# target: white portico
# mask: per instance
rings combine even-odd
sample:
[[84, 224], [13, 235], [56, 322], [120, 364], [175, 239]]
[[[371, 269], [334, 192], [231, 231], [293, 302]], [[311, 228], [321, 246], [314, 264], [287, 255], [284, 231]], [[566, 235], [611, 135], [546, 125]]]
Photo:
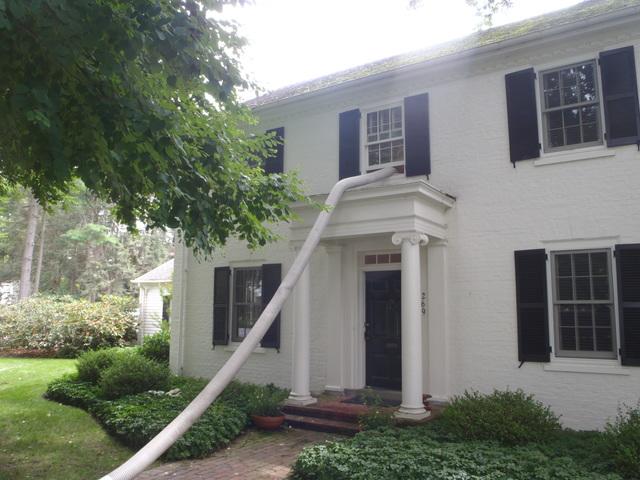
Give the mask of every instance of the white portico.
[[[321, 289], [327, 300], [323, 306], [329, 338], [326, 362], [326, 390], [339, 392], [348, 389], [358, 389], [368, 386], [401, 390], [403, 399], [396, 416], [417, 420], [427, 416], [422, 399], [427, 390], [437, 398], [447, 398], [449, 391], [446, 364], [448, 333], [446, 305], [446, 214], [456, 201], [422, 180], [407, 181], [405, 177], [395, 177], [385, 182], [348, 192], [344, 195], [323, 235], [321, 246], [326, 254], [327, 284]], [[308, 266], [294, 290], [293, 309], [293, 333], [292, 390], [288, 403], [296, 405], [306, 405], [315, 402], [309, 389], [310, 352], [312, 347], [309, 270]], [[294, 246], [305, 238], [318, 211], [306, 205], [296, 209], [302, 220], [291, 227], [291, 239]]]

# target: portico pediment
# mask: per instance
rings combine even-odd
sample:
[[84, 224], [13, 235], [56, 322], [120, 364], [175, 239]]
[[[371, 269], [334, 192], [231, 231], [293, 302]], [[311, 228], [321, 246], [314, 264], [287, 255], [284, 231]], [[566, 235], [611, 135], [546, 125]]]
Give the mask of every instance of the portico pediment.
[[[447, 231], [446, 213], [455, 204], [455, 199], [422, 180], [406, 181], [401, 183], [390, 181], [359, 188], [346, 192], [337, 206], [322, 236], [322, 240], [349, 238], [368, 235], [389, 234], [400, 231], [413, 231], [444, 240]], [[300, 204], [293, 207], [294, 211], [299, 215], [299, 220], [291, 225], [291, 235], [289, 239], [293, 242], [304, 241], [318, 214], [318, 209], [307, 204]], [[313, 201], [322, 204], [327, 195], [312, 196]]]

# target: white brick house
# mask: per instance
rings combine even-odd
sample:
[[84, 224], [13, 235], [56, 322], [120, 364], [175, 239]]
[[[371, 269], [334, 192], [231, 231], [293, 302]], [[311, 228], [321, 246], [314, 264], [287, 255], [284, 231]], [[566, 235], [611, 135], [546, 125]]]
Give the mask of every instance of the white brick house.
[[[637, 80], [640, 62], [640, 0], [594, 0], [551, 15], [488, 31], [426, 51], [396, 57], [282, 90], [257, 99], [253, 106], [264, 129], [278, 129], [285, 146], [266, 165], [267, 171], [297, 170], [311, 196], [321, 202], [338, 179], [393, 164], [405, 171], [379, 183], [348, 192], [336, 210], [307, 271], [271, 331], [240, 372], [241, 380], [271, 382], [293, 389], [292, 398], [304, 404], [313, 393], [375, 386], [431, 395], [442, 402], [466, 389], [522, 388], [551, 406], [569, 428], [601, 428], [621, 403], [635, 404], [640, 397], [640, 128]], [[252, 253], [234, 240], [211, 261], [199, 261], [183, 248], [177, 253], [173, 294], [171, 368], [187, 375], [211, 377], [241, 341], [292, 260], [318, 211], [300, 204], [298, 222], [276, 227], [283, 240]], [[402, 295], [418, 295], [420, 316], [399, 310]], [[421, 416], [420, 405], [403, 404], [408, 415]], [[308, 315], [311, 341], [303, 340]]]

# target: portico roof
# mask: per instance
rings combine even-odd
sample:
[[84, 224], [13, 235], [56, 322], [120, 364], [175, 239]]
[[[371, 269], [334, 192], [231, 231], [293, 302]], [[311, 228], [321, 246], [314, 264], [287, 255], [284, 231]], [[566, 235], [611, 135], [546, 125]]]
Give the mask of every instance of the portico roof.
[[[375, 185], [359, 188], [346, 192], [336, 208], [322, 236], [322, 240], [338, 239], [381, 234], [391, 234], [401, 231], [414, 231], [444, 240], [447, 230], [446, 213], [455, 203], [455, 198], [441, 191], [422, 179], [407, 181], [403, 178], [399, 180], [393, 178]], [[301, 219], [291, 226], [291, 242], [304, 241], [318, 214], [318, 209], [308, 204], [299, 204], [292, 207]], [[326, 195], [312, 196], [313, 201], [323, 203]]]

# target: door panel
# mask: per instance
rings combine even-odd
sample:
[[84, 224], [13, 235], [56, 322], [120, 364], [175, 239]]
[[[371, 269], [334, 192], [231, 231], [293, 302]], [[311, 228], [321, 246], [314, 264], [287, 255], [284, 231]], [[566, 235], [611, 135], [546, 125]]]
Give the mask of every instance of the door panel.
[[366, 326], [365, 330], [366, 348], [366, 382], [367, 386], [401, 390], [401, 271], [375, 271], [365, 273], [365, 318]]

